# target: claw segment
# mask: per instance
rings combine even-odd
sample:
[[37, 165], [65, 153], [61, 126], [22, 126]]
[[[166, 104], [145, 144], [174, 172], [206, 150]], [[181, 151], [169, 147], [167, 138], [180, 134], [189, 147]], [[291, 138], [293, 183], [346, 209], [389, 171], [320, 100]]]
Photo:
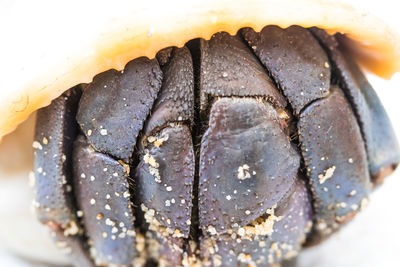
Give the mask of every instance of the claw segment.
[[95, 151], [87, 142], [83, 136], [79, 136], [74, 145], [74, 160], [73, 165], [75, 190], [78, 204], [83, 213], [83, 220], [91, 248], [91, 253], [97, 264], [113, 264], [126, 266], [131, 264], [137, 255], [135, 247], [135, 238], [134, 221], [128, 183], [129, 175], [126, 168], [117, 161], [104, 154]]
[[[73, 205], [71, 188], [72, 176], [71, 178], [72, 145], [77, 133], [77, 126], [75, 120], [76, 108], [81, 94], [80, 88], [75, 87], [53, 101], [51, 105], [38, 111], [37, 116], [35, 139], [33, 144], [35, 157], [34, 166], [36, 181], [35, 186], [36, 210], [37, 215], [40, 221], [45, 224], [51, 223], [55, 228], [67, 230], [66, 227], [73, 224], [77, 226], [77, 220]], [[77, 234], [79, 230], [71, 231], [71, 235]]]
[[315, 38], [305, 29], [298, 26], [294, 26], [284, 29], [277, 26], [266, 26], [260, 33], [256, 33], [254, 30], [247, 28], [242, 32], [244, 37], [253, 49], [255, 53], [268, 70], [291, 104], [296, 116], [299, 115], [301, 110], [308, 104], [317, 99], [327, 96], [329, 92], [331, 72], [328, 59], [325, 53]]
[[400, 161], [400, 149], [390, 121], [377, 95], [361, 71], [351, 57], [344, 55], [340, 50], [339, 45], [334, 36], [329, 35], [321, 29], [317, 29], [313, 28], [312, 31], [320, 40], [326, 48], [335, 67], [335, 73], [342, 87], [350, 101], [357, 115], [361, 130], [365, 141], [367, 154], [369, 163], [369, 170], [374, 183], [380, 184], [385, 177], [391, 173]]
[[137, 196], [144, 212], [146, 221], [150, 224], [150, 229], [168, 235], [187, 238], [190, 230], [192, 199], [191, 201], [194, 173], [194, 155], [190, 132], [186, 125], [178, 126], [164, 128], [159, 134], [157, 138], [164, 140], [162, 144], [158, 146], [154, 144], [157, 140], [147, 146], [144, 150], [144, 155], [137, 168], [136, 179], [138, 194]]
[[314, 202], [316, 221], [316, 238], [327, 236], [338, 229], [339, 225], [349, 219], [361, 209], [369, 195], [370, 187], [367, 158], [360, 131], [355, 117], [347, 100], [340, 89], [335, 86], [331, 90], [331, 94], [327, 98], [316, 101], [311, 104], [301, 113], [298, 124], [299, 136], [303, 156], [309, 179]]
[[264, 214], [282, 198], [294, 185], [300, 162], [300, 156], [290, 143], [286, 135], [281, 128], [277, 112], [269, 103], [263, 103], [251, 98], [221, 98], [214, 103], [210, 112], [209, 128], [203, 136], [201, 144], [200, 165], [200, 191], [199, 195], [200, 225], [206, 235], [213, 235], [226, 232], [230, 229], [237, 229], [248, 224]]
[[181, 48], [172, 48], [170, 59], [168, 64], [162, 66], [162, 68], [164, 79], [162, 84], [161, 91], [154, 105], [152, 114], [151, 115], [146, 122], [144, 133], [147, 137], [155, 130], [166, 125], [170, 122], [179, 122], [193, 124], [194, 108], [194, 92], [192, 59], [188, 48], [185, 47]]
[[[284, 197], [275, 208], [269, 210], [266, 221], [271, 223], [271, 230], [269, 234], [262, 233], [255, 225], [259, 225], [258, 221], [264, 220], [259, 218], [248, 226], [242, 227], [237, 231], [217, 236], [206, 236], [201, 239], [201, 254], [205, 263], [209, 263], [212, 266], [271, 266], [275, 263], [281, 262], [284, 259], [289, 259], [296, 256], [301, 247], [312, 224], [312, 210], [305, 183], [299, 179], [289, 195]], [[278, 218], [274, 222], [273, 218]]]
[[144, 122], [150, 112], [151, 108], [161, 86], [162, 73], [156, 60], [151, 60], [144, 58], [139, 58], [128, 63], [122, 72], [111, 70], [100, 74], [95, 77], [93, 81], [84, 91], [80, 102], [77, 116], [77, 120], [90, 143], [96, 150], [113, 156], [126, 162], [129, 162], [133, 152], [137, 137], [144, 124]]
[[169, 263], [165, 266], [174, 266], [182, 261], [184, 239], [188, 238], [191, 225], [192, 201], [192, 193], [194, 180], [195, 164], [194, 152], [189, 124], [193, 123], [194, 109], [194, 93], [192, 60], [188, 48], [173, 48], [170, 52], [169, 60], [162, 60], [162, 67], [164, 75], [164, 79], [160, 95], [145, 126], [144, 136], [140, 145], [140, 161], [136, 169], [135, 180], [137, 187], [136, 203], [140, 206], [149, 230], [146, 235], [149, 257], [159, 262]]
[[55, 236], [56, 243], [60, 245], [72, 255], [75, 263], [82, 266], [93, 266], [87, 250], [83, 243], [82, 230], [77, 218], [72, 193], [72, 145], [76, 137], [78, 126], [75, 120], [76, 111], [81, 93], [80, 87], [78, 86], [71, 89], [53, 101], [51, 105], [38, 111], [37, 116], [34, 145], [34, 166], [36, 182], [35, 183], [35, 200], [36, 214], [39, 220], [50, 227]]
[[201, 40], [200, 45], [201, 56], [200, 77], [200, 81], [201, 95], [200, 93], [201, 110], [204, 111], [208, 104], [208, 97], [237, 96], [254, 96], [267, 97], [284, 109], [286, 105], [286, 100], [275, 87], [272, 81], [266, 73], [263, 67], [242, 40], [240, 36], [232, 36], [227, 33], [217, 33], [209, 41]]

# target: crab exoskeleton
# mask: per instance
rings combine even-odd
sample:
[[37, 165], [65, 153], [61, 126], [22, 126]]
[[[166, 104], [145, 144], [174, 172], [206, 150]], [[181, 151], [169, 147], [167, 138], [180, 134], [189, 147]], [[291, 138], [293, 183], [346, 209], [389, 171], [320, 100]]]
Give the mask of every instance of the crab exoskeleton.
[[58, 241], [70, 248], [78, 266], [103, 265], [127, 266], [154, 263], [170, 265], [229, 266], [267, 266], [295, 256], [304, 244], [313, 244], [329, 236], [365, 206], [371, 189], [396, 168], [400, 155], [398, 145], [388, 118], [375, 93], [355, 63], [340, 48], [338, 36], [332, 36], [317, 28], [267, 26], [260, 33], [248, 28], [240, 30], [236, 36], [218, 32], [209, 40], [195, 39], [182, 48], [170, 47], [159, 52], [156, 59], [138, 58], [127, 64], [123, 71], [110, 70], [96, 76], [92, 83], [72, 88], [38, 113], [35, 143], [36, 208], [40, 221], [51, 227]]

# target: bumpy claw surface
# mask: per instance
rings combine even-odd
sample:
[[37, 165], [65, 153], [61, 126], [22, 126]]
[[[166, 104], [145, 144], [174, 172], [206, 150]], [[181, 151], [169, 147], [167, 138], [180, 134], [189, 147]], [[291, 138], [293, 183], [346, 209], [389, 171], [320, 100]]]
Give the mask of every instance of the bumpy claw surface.
[[299, 115], [301, 110], [309, 103], [314, 100], [328, 95], [330, 86], [330, 68], [327, 56], [321, 47], [308, 30], [298, 26], [292, 26], [286, 29], [275, 26], [267, 26], [259, 34], [250, 29], [244, 29], [242, 34], [261, 61], [268, 70], [289, 101], [295, 113]]
[[226, 33], [217, 33], [209, 41], [201, 40], [200, 47], [200, 52], [201, 56], [200, 63], [200, 86], [201, 90], [200, 95], [201, 109], [204, 110], [212, 97], [233, 96], [258, 96], [270, 98], [280, 106], [285, 107], [287, 103], [285, 99], [274, 86], [273, 82], [251, 51], [241, 39], [239, 35], [235, 36], [231, 36]]
[[154, 101], [161, 86], [162, 73], [156, 61], [143, 58], [139, 58], [129, 63], [122, 72], [111, 70], [96, 76], [91, 84], [84, 90], [77, 116], [77, 120], [90, 143], [97, 150], [128, 162], [133, 152], [137, 137], [143, 126], [144, 121], [150, 112]]
[[299, 179], [291, 189], [289, 194], [282, 198], [278, 204], [267, 210], [267, 216], [258, 219], [252, 222], [247, 226], [241, 227], [238, 231], [220, 235], [204, 237], [201, 241], [201, 253], [206, 262], [213, 266], [267, 266], [275, 262], [279, 262], [286, 258], [289, 259], [297, 254], [312, 224], [312, 212], [309, 198], [305, 183]]
[[312, 31], [316, 36], [324, 45], [331, 59], [334, 68], [334, 72], [346, 95], [351, 102], [359, 123], [365, 142], [370, 174], [375, 184], [382, 183], [384, 178], [394, 171], [400, 159], [400, 149], [390, 121], [377, 95], [363, 74], [350, 56], [343, 54], [339, 49], [339, 43], [334, 37], [329, 35], [321, 29], [313, 28]]
[[183, 246], [190, 233], [192, 208], [192, 195], [195, 171], [195, 159], [190, 126], [193, 122], [194, 110], [194, 93], [192, 60], [188, 49], [183, 48], [161, 51], [158, 56], [165, 77], [159, 97], [153, 108], [153, 111], [146, 123], [142, 140], [139, 147], [140, 160], [137, 166], [134, 179], [137, 185], [136, 190], [135, 201], [143, 213], [144, 220], [147, 224], [146, 242], [149, 252], [148, 258], [168, 266], [174, 266], [182, 262]]
[[82, 135], [75, 141], [73, 157], [74, 156], [73, 178], [77, 203], [82, 213], [83, 221], [91, 249], [91, 253], [97, 264], [110, 264], [129, 265], [134, 261], [136, 254], [134, 220], [132, 213], [132, 204], [130, 199], [129, 184], [129, 170], [122, 164], [106, 155], [95, 151], [88, 143]]
[[[191, 217], [191, 201], [194, 176], [194, 155], [190, 132], [186, 126], [176, 126], [163, 129], [156, 138], [157, 138], [153, 143], [148, 145], [143, 151], [143, 156], [137, 168], [136, 178], [138, 191], [137, 196], [139, 203], [150, 218], [146, 218], [151, 228], [161, 231], [157, 226], [164, 227], [168, 233], [177, 237], [188, 237], [190, 229]], [[159, 145], [155, 142], [161, 142], [164, 144]]]
[[66, 182], [71, 173], [71, 156], [73, 140], [76, 138], [77, 130], [75, 119], [76, 110], [80, 95], [80, 88], [77, 87], [67, 92], [63, 95], [55, 100], [50, 107], [39, 111], [37, 117], [37, 125], [33, 146], [35, 150], [35, 164], [34, 168], [36, 173], [36, 198], [38, 203], [37, 212], [38, 217], [41, 222], [58, 224], [57, 227], [64, 228], [72, 221], [76, 221], [76, 215], [72, 206], [71, 185]]
[[166, 51], [160, 51], [158, 56], [164, 76], [161, 91], [154, 105], [151, 115], [146, 122], [144, 133], [146, 136], [150, 136], [152, 132], [166, 126], [166, 124], [172, 122], [185, 122], [191, 125], [193, 124], [194, 112], [194, 76], [191, 56], [188, 48], [184, 47], [182, 48], [171, 48]]
[[316, 231], [323, 236], [329, 235], [338, 228], [340, 224], [350, 219], [356, 212], [360, 210], [367, 200], [369, 194], [370, 182], [366, 155], [360, 130], [352, 110], [343, 93], [338, 87], [332, 87], [329, 97], [314, 102], [305, 109], [300, 116], [298, 124], [300, 140], [304, 161], [310, 181], [311, 190], [314, 201], [316, 221]]
[[52, 228], [60, 245], [69, 247], [75, 257], [77, 266], [149, 266], [156, 264], [163, 266], [272, 266], [296, 255], [304, 244], [316, 243], [328, 237], [366, 206], [372, 184], [381, 181], [399, 162], [400, 152], [389, 121], [376, 95], [356, 65], [342, 53], [336, 38], [318, 29], [306, 29], [296, 26], [285, 29], [270, 25], [260, 33], [245, 28], [234, 36], [218, 32], [209, 40], [195, 40], [181, 48], [172, 47], [161, 50], [155, 59], [138, 58], [129, 63], [122, 73], [112, 70], [98, 75], [91, 84], [83, 87], [82, 98], [76, 87], [39, 112], [35, 144], [36, 204], [40, 220]]
[[212, 235], [224, 233], [230, 230], [235, 230], [250, 223], [266, 213], [267, 209], [277, 204], [280, 199], [287, 194], [294, 185], [300, 163], [300, 157], [281, 128], [277, 113], [270, 104], [247, 98], [223, 98], [215, 102], [210, 112], [209, 127], [202, 139], [200, 162], [199, 195], [200, 225], [204, 232]]
[[34, 206], [38, 219], [44, 224], [48, 225], [52, 231], [58, 246], [73, 255], [74, 262], [77, 264], [91, 265], [91, 261], [86, 250], [84, 239], [82, 235], [82, 231], [78, 221], [71, 181], [72, 173], [72, 154], [73, 142], [76, 137], [78, 131], [75, 119], [76, 111], [81, 94], [81, 90], [78, 85], [53, 101], [48, 108], [38, 111], [37, 116], [37, 125], [35, 133], [35, 140], [33, 144], [35, 157], [34, 167], [35, 173], [35, 197]]

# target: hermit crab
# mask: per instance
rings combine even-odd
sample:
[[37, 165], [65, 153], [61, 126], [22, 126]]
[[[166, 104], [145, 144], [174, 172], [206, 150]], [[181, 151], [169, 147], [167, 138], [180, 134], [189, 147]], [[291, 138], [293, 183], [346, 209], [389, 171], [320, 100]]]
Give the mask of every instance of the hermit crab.
[[34, 166], [30, 177], [35, 191], [33, 207], [40, 222], [48, 226], [57, 244], [69, 252], [76, 266], [273, 266], [295, 257], [302, 247], [318, 244], [333, 234], [366, 206], [371, 190], [396, 168], [400, 160], [400, 149], [390, 122], [374, 90], [365, 78], [360, 66], [387, 78], [400, 69], [399, 37], [380, 21], [350, 5], [333, 1], [259, 1], [207, 2], [200, 4], [170, 2], [166, 13], [161, 3], [157, 8], [128, 4], [123, 12], [104, 18], [95, 15], [89, 38], [80, 40], [66, 55], [43, 56], [44, 67], [14, 86], [13, 95], [5, 95], [0, 124], [0, 134], [5, 135], [37, 108], [34, 144]]

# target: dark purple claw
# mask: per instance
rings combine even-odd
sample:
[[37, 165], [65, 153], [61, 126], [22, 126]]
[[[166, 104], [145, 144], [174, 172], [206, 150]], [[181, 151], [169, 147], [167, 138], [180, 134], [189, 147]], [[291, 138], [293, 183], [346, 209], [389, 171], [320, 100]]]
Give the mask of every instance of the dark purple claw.
[[40, 221], [45, 224], [51, 223], [60, 228], [66, 228], [68, 224], [76, 223], [76, 219], [71, 192], [71, 175], [72, 145], [77, 133], [78, 126], [75, 121], [76, 108], [81, 94], [80, 88], [75, 87], [53, 101], [51, 105], [38, 111], [37, 116], [36, 129], [34, 141], [35, 155], [34, 167], [36, 180], [35, 187], [35, 196], [37, 204], [36, 212]]
[[189, 50], [185, 47], [181, 48], [172, 48], [169, 62], [163, 64], [162, 68], [164, 78], [160, 94], [155, 102], [151, 116], [147, 120], [144, 132], [145, 135], [150, 135], [152, 131], [164, 126], [170, 122], [185, 122], [189, 124], [193, 124], [194, 108], [194, 93], [192, 60]]
[[390, 121], [377, 95], [361, 71], [351, 57], [347, 56], [340, 51], [339, 44], [334, 36], [329, 35], [321, 29], [312, 29], [312, 31], [326, 47], [335, 68], [335, 74], [348, 98], [353, 106], [359, 122], [363, 135], [365, 141], [367, 154], [369, 162], [369, 170], [372, 178], [375, 183], [379, 183], [395, 169], [400, 160], [400, 149]]
[[265, 72], [263, 67], [258, 61], [251, 51], [241, 39], [240, 36], [232, 36], [227, 33], [220, 33], [213, 35], [210, 41], [201, 40], [200, 44], [201, 62], [200, 70], [201, 110], [205, 110], [209, 104], [209, 98], [223, 96], [254, 96], [269, 97], [271, 101], [276, 103], [281, 107], [286, 107], [286, 100], [275, 87], [272, 81]]
[[201, 255], [204, 261], [209, 263], [213, 266], [270, 266], [275, 263], [280, 262], [284, 259], [289, 259], [296, 256], [305, 240], [306, 235], [309, 231], [312, 224], [312, 208], [305, 184], [302, 180], [298, 179], [295, 186], [290, 194], [286, 196], [275, 206], [267, 211], [267, 215], [254, 221], [250, 224], [230, 233], [221, 235], [217, 237], [203, 237], [201, 241]]
[[168, 235], [187, 238], [189, 234], [191, 221], [192, 193], [194, 174], [194, 155], [191, 134], [187, 126], [183, 125], [177, 125], [173, 127], [168, 127], [161, 130], [151, 143], [143, 149], [143, 155], [136, 171], [137, 197], [144, 213], [150, 229], [159, 232], [164, 232]]
[[51, 105], [38, 111], [35, 134], [35, 140], [33, 145], [35, 149], [34, 155], [35, 155], [34, 167], [35, 173], [35, 200], [36, 214], [39, 220], [44, 224], [48, 225], [54, 233], [57, 244], [64, 246], [65, 250], [70, 251], [73, 257], [75, 262], [79, 262], [81, 266], [91, 266], [91, 260], [84, 245], [82, 235], [82, 230], [77, 219], [72, 192], [72, 174], [71, 170], [72, 162], [72, 145], [77, 133], [78, 127], [75, 120], [76, 111], [81, 93], [79, 86], [68, 91], [53, 101]]
[[158, 56], [162, 63], [164, 78], [160, 95], [146, 124], [143, 138], [140, 144], [140, 161], [136, 169], [135, 181], [137, 188], [136, 203], [140, 206], [149, 230], [146, 234], [148, 241], [148, 252], [153, 259], [169, 266], [175, 266], [182, 261], [183, 246], [184, 238], [188, 238], [191, 226], [192, 200], [195, 166], [195, 162], [191, 131], [188, 125], [192, 124], [194, 113], [194, 93], [192, 60], [188, 48], [172, 48], [161, 52]]
[[123, 160], [127, 163], [132, 155], [138, 134], [143, 127], [145, 120], [152, 109], [153, 103], [161, 86], [162, 73], [156, 60], [150, 60], [146, 58], [138, 58], [127, 64], [123, 72], [119, 72], [115, 70], [110, 70], [96, 76], [93, 81], [84, 91], [80, 102], [77, 116], [77, 120], [90, 143], [96, 150], [111, 155], [116, 158]]
[[328, 235], [338, 228], [341, 223], [348, 220], [363, 207], [368, 198], [370, 187], [367, 158], [359, 126], [350, 106], [341, 90], [335, 86], [331, 90], [331, 94], [326, 98], [314, 102], [305, 109], [300, 116], [298, 126], [302, 152], [310, 181], [311, 191], [313, 196], [316, 220], [316, 231], [322, 236]]
[[299, 115], [301, 110], [308, 104], [314, 100], [327, 96], [329, 93], [331, 72], [328, 59], [323, 49], [308, 30], [298, 26], [294, 26], [284, 29], [274, 26], [266, 26], [259, 34], [248, 28], [244, 29], [242, 33], [244, 37], [253, 49], [255, 53], [270, 73], [289, 101], [296, 115]]
[[293, 186], [296, 179], [300, 161], [300, 156], [290, 143], [288, 138], [281, 127], [277, 112], [269, 103], [263, 103], [251, 98], [221, 98], [214, 103], [210, 112], [209, 128], [203, 136], [201, 144], [199, 194], [200, 226], [207, 235], [213, 235], [226, 232], [230, 229], [237, 229], [248, 224], [262, 215], [282, 198]]
[[109, 264], [130, 265], [137, 254], [135, 247], [135, 238], [134, 221], [128, 183], [129, 177], [129, 169], [121, 163], [101, 153], [94, 151], [83, 136], [79, 136], [74, 145], [74, 160], [73, 165], [74, 179], [74, 183], [78, 205], [83, 213], [83, 221], [86, 228], [86, 232], [91, 248], [91, 253], [97, 264]]

